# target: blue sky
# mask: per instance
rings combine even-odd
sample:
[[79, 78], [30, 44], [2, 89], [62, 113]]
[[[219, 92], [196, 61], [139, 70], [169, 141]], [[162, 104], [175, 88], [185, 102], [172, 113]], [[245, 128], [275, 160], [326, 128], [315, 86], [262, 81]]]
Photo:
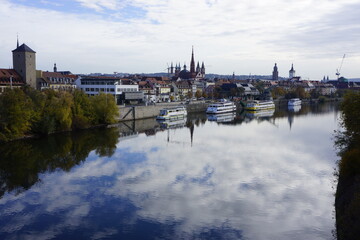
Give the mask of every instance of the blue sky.
[[112, 0], [0, 0], [0, 14], [2, 18], [3, 34], [0, 35], [0, 67], [6, 68], [12, 66], [11, 54], [16, 42], [16, 35], [19, 34], [20, 43], [24, 42], [37, 52], [37, 69], [42, 70], [51, 70], [55, 61], [59, 70], [69, 70], [75, 73], [111, 72], [147, 73], [164, 71], [169, 63], [189, 64], [192, 45], [195, 49], [195, 61], [205, 62], [208, 73], [231, 74], [257, 74], [270, 75], [275, 62], [278, 64], [280, 75], [286, 77], [293, 62], [296, 73], [304, 79], [321, 79], [325, 75], [335, 79], [335, 73], [341, 62], [342, 55], [347, 54], [341, 72], [346, 78], [360, 77], [360, 1], [356, 0], [308, 0], [304, 1], [276, 0], [263, 1], [257, 0], [182, 0], [126, 0], [122, 1]]

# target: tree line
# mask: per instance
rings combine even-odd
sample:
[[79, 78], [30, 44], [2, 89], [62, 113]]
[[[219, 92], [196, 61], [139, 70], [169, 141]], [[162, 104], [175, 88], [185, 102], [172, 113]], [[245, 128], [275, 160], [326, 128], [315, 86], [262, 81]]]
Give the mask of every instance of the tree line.
[[338, 170], [336, 173], [338, 178], [338, 182], [335, 201], [336, 217], [337, 239], [342, 240], [356, 240], [360, 239], [360, 155], [360, 92], [351, 91], [345, 94], [344, 98], [341, 104], [341, 125], [343, 130], [337, 132], [335, 140], [335, 145], [338, 146], [340, 159], [338, 163]]
[[75, 89], [71, 92], [65, 91], [55, 91], [51, 89], [40, 91], [28, 87], [20, 88], [8, 89], [0, 95], [0, 141], [8, 141], [28, 135], [39, 134], [50, 134], [56, 132], [68, 131], [78, 129], [88, 128], [97, 125], [114, 123], [119, 113], [114, 97], [110, 94], [100, 93], [99, 95], [88, 97], [83, 91]]

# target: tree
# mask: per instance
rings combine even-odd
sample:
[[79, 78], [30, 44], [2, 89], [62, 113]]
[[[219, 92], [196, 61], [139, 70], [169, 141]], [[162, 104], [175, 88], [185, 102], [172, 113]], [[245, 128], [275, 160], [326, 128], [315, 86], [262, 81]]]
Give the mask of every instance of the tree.
[[190, 100], [193, 96], [193, 95], [192, 91], [188, 91], [187, 94], [187, 96]]
[[271, 92], [273, 98], [275, 99], [279, 97], [285, 96], [286, 92], [285, 92], [284, 88], [280, 87], [276, 87], [272, 89]]
[[73, 129], [81, 128], [85, 128], [89, 126], [93, 123], [95, 118], [94, 116], [93, 107], [89, 98], [83, 91], [79, 90], [74, 90], [73, 95], [74, 103], [72, 107], [72, 113], [73, 117], [72, 126]]
[[114, 98], [111, 94], [100, 93], [99, 95], [94, 96], [90, 98], [94, 112], [95, 119], [95, 123], [100, 124], [108, 124], [115, 123], [116, 121], [116, 117], [118, 117], [119, 113], [119, 111]]
[[208, 96], [206, 92], [204, 90], [202, 93], [202, 97], [207, 98]]
[[200, 98], [202, 96], [202, 92], [199, 90], [197, 90], [195, 94], [196, 99], [197, 98]]
[[7, 89], [0, 97], [0, 140], [5, 141], [20, 137], [29, 132], [31, 128], [31, 118], [34, 114], [32, 101], [21, 89], [17, 88], [13, 89]]
[[47, 134], [52, 133], [58, 131], [67, 131], [71, 129], [72, 123], [72, 113], [71, 111], [73, 103], [73, 97], [69, 92], [61, 91], [58, 92], [50, 89], [45, 91], [46, 97], [44, 109], [42, 113], [42, 116], [40, 124], [41, 126], [40, 132]]

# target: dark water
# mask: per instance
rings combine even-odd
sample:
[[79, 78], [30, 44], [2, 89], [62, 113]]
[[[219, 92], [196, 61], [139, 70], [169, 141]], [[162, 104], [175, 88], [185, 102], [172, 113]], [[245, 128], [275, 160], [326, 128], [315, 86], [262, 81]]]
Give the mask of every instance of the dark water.
[[235, 116], [224, 116], [214, 119], [202, 114], [190, 115], [186, 121], [159, 124], [153, 119], [126, 123], [114, 128], [92, 130], [56, 135], [41, 139], [18, 141], [0, 146], [0, 239], [303, 239], [331, 239], [334, 226], [334, 183], [333, 170], [337, 158], [333, 146], [333, 131], [338, 128], [338, 116], [337, 105], [326, 104], [311, 106], [304, 106], [295, 112], [280, 108], [274, 112], [255, 114], [239, 113]]

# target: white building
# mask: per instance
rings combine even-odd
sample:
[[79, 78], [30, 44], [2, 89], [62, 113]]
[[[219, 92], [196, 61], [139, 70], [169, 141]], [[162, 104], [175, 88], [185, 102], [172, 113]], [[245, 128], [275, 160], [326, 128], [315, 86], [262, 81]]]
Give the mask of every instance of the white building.
[[114, 95], [115, 98], [118, 104], [128, 101], [143, 101], [143, 92], [139, 91], [139, 86], [133, 83], [127, 79], [122, 79], [114, 77], [105, 77], [83, 76], [78, 78], [75, 82], [76, 86], [90, 96], [98, 95], [101, 92], [110, 94]]

